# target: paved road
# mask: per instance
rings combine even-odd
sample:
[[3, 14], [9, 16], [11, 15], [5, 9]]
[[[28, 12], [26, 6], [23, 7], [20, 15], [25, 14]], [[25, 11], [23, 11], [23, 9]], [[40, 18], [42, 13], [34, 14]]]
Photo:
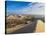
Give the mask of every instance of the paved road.
[[10, 33], [13, 34], [24, 33], [32, 33], [35, 29], [36, 25], [36, 21], [33, 21], [31, 25], [31, 23], [24, 27], [20, 29], [15, 31], [16, 32]]

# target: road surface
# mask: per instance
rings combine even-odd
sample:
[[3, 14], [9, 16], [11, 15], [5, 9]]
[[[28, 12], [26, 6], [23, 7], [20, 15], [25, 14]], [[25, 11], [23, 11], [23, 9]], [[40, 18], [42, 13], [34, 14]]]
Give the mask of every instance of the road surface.
[[34, 21], [30, 23], [26, 26], [18, 30], [15, 30], [17, 31], [10, 33], [13, 34], [24, 33], [30, 33], [34, 32], [36, 25], [36, 21]]

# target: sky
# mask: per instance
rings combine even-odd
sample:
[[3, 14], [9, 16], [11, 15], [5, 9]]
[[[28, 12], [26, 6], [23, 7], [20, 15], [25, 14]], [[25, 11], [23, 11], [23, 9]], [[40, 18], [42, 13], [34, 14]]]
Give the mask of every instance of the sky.
[[15, 1], [17, 2], [13, 1], [10, 1], [6, 2], [6, 4], [7, 10], [11, 11], [14, 10], [23, 9], [21, 8], [27, 7], [30, 2], [21, 2]]
[[33, 2], [28, 2], [16, 1], [7, 1], [6, 4], [6, 9], [7, 15], [14, 14], [25, 14], [38, 15], [44, 15], [44, 4], [43, 3]]

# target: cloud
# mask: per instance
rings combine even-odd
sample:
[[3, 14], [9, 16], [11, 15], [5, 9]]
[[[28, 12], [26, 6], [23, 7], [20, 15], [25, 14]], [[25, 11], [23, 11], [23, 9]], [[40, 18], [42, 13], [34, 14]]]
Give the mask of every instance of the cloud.
[[[15, 10], [14, 13], [19, 14], [26, 14], [37, 15], [44, 15], [44, 3], [33, 2], [32, 4], [30, 3], [29, 2], [28, 6], [18, 10]], [[12, 11], [12, 13], [13, 13], [13, 12]]]
[[16, 11], [18, 12], [18, 11], [22, 14], [26, 14], [37, 15], [44, 15], [44, 4], [42, 3], [32, 3], [32, 5], [30, 4], [26, 7], [22, 9]]

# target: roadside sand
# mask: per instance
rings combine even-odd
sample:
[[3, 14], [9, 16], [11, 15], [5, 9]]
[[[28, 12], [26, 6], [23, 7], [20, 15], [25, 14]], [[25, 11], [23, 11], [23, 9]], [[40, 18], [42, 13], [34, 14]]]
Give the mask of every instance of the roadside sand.
[[44, 32], [45, 30], [45, 23], [40, 20], [37, 20], [36, 31], [34, 32]]

